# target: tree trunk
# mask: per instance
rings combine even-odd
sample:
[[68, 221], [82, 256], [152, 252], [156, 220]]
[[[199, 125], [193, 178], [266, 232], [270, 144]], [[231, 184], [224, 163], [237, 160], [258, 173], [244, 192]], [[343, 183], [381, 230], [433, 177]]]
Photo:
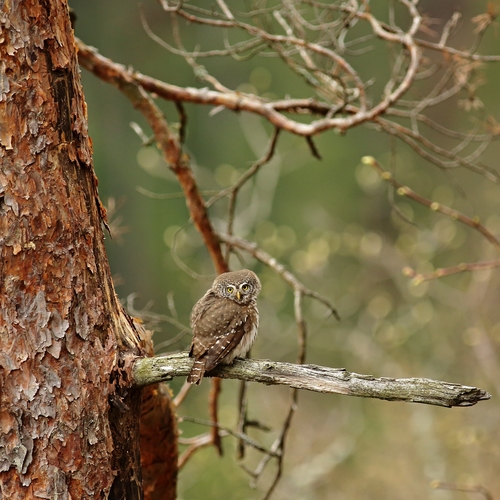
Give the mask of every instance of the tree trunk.
[[87, 133], [86, 109], [81, 87], [75, 47], [66, 2], [53, 0], [26, 0], [22, 2], [0, 2], [0, 252], [0, 498], [12, 500], [34, 498], [52, 499], [123, 498], [142, 498], [139, 438], [140, 391], [130, 391], [130, 358], [143, 352], [137, 328], [122, 308], [115, 294], [104, 248], [102, 222], [106, 215], [98, 199], [96, 178], [92, 167], [91, 142]]

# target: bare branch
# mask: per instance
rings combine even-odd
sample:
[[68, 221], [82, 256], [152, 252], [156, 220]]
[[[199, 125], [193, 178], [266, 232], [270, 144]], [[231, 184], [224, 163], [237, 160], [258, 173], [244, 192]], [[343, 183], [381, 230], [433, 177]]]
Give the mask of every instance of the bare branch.
[[[294, 387], [291, 391], [289, 407], [279, 435], [271, 447], [271, 451], [275, 451], [278, 453], [277, 464], [277, 469], [273, 480], [262, 499], [267, 500], [271, 495], [278, 483], [282, 475], [283, 469], [283, 459], [285, 451], [285, 441], [291, 426], [292, 420], [296, 412], [298, 405], [298, 399], [299, 389]], [[254, 471], [254, 477], [252, 483], [254, 485], [264, 471], [265, 467], [272, 457], [271, 453], [267, 453], [263, 458]], [[298, 353], [300, 358], [302, 350]]]
[[165, 159], [176, 176], [183, 190], [191, 217], [195, 225], [202, 237], [218, 273], [226, 272], [228, 268], [221, 251], [220, 245], [208, 216], [205, 204], [197, 185], [186, 155], [182, 151], [181, 143], [171, 130], [164, 115], [141, 85], [134, 77], [133, 73], [122, 65], [116, 63], [102, 56], [95, 50], [77, 40], [79, 51], [79, 62], [88, 70], [92, 72], [101, 79], [117, 87], [145, 117], [153, 131], [158, 145]]
[[210, 416], [214, 425], [213, 424], [211, 435], [212, 433], [212, 441], [220, 457], [223, 453], [221, 440], [220, 436], [218, 432], [218, 401], [221, 391], [221, 379], [216, 377], [211, 380], [211, 386], [208, 403]]
[[[238, 403], [238, 415], [237, 430], [241, 433], [245, 433], [248, 421], [247, 417], [248, 401], [248, 384], [246, 381], [242, 381], [239, 388]], [[239, 440], [237, 444], [237, 454], [236, 456], [238, 460], [242, 460], [245, 455], [245, 445], [243, 440]]]
[[[178, 470], [181, 470], [194, 453], [200, 449], [204, 447], [209, 446], [213, 444], [213, 439], [211, 433], [207, 433], [202, 435], [196, 436], [189, 444], [188, 448], [179, 456], [178, 463]], [[219, 435], [224, 438], [222, 431]], [[227, 432], [225, 435], [228, 435]]]
[[483, 496], [485, 500], [494, 500], [494, 496], [487, 488], [480, 484], [475, 484], [469, 485], [438, 481], [433, 481], [430, 486], [435, 489], [473, 493], [477, 493]]
[[408, 187], [403, 185], [394, 178], [391, 173], [383, 169], [379, 163], [372, 157], [367, 156], [362, 159], [363, 164], [372, 166], [380, 175], [380, 176], [394, 187], [400, 196], [405, 196], [429, 208], [434, 211], [439, 212], [476, 230], [480, 233], [491, 243], [495, 246], [497, 250], [500, 250], [500, 241], [480, 223], [480, 220], [476, 217], [471, 218], [457, 211], [439, 203], [430, 200], [420, 195]]
[[425, 281], [433, 280], [464, 272], [469, 272], [491, 270], [500, 267], [500, 260], [492, 260], [494, 261], [489, 261], [470, 263], [462, 263], [452, 267], [436, 269], [434, 272], [426, 273], [419, 273], [412, 268], [408, 266], [403, 269], [403, 273], [404, 275], [412, 278], [412, 282], [417, 285]]
[[289, 271], [279, 262], [273, 257], [259, 247], [256, 243], [250, 242], [241, 238], [230, 235], [219, 234], [219, 238], [226, 243], [232, 246], [248, 252], [258, 260], [262, 262], [271, 268], [277, 273], [293, 288], [295, 293], [299, 293], [313, 298], [324, 304], [335, 317], [337, 320], [341, 320], [338, 312], [331, 302], [316, 292], [307, 288], [296, 278], [294, 274]]
[[[448, 169], [462, 166], [485, 177], [490, 181], [496, 183], [500, 183], [500, 177], [497, 172], [471, 162], [437, 145], [419, 133], [414, 131], [394, 122], [378, 117], [373, 121], [377, 124], [391, 136], [395, 136], [407, 144], [423, 158], [443, 169]], [[438, 157], [442, 156], [449, 159], [449, 163]], [[430, 154], [424, 147], [428, 148], [431, 152]], [[487, 141], [491, 140], [488, 137]]]
[[279, 128], [275, 128], [267, 149], [263, 157], [252, 164], [238, 180], [231, 186], [219, 192], [207, 201], [206, 206], [209, 207], [223, 197], [231, 195], [231, 199], [234, 199], [239, 191], [246, 182], [259, 171], [261, 167], [270, 161], [274, 155], [276, 148], [280, 130]]
[[230, 428], [217, 424], [212, 421], [208, 421], [201, 419], [188, 416], [182, 416], [179, 421], [187, 421], [198, 424], [211, 427], [217, 426], [223, 432], [245, 442], [245, 443], [262, 452], [270, 455], [276, 457], [277, 455], [263, 446], [259, 443], [252, 439], [247, 435], [243, 433], [235, 431]]
[[468, 51], [464, 51], [456, 49], [452, 47], [446, 46], [442, 46], [438, 42], [438, 44], [420, 39], [416, 39], [417, 44], [422, 47], [427, 48], [451, 55], [460, 57], [474, 61], [491, 62], [496, 62], [500, 61], [500, 55], [484, 55], [472, 53]]
[[[425, 116], [421, 110], [456, 95], [463, 88], [473, 88], [469, 81], [473, 67], [460, 61], [451, 61], [443, 78], [433, 88], [426, 98], [415, 101], [402, 101], [401, 97], [417, 77], [417, 65], [420, 72], [420, 57], [415, 56], [410, 66], [415, 65], [411, 73], [411, 82], [408, 78], [409, 70], [405, 72], [406, 78], [396, 70], [387, 85], [388, 90], [383, 100], [370, 109], [360, 101], [360, 106], [355, 105], [346, 98], [348, 91], [344, 79], [325, 73], [331, 85], [345, 97], [335, 104], [309, 99], [279, 99], [271, 101], [265, 98], [228, 89], [212, 79], [209, 80], [218, 90], [177, 87], [146, 76], [101, 57], [84, 45], [81, 41], [77, 41], [80, 51], [80, 63], [92, 70], [96, 57], [102, 67], [107, 66], [108, 73], [120, 68], [121, 77], [132, 81], [160, 97], [177, 103], [188, 102], [215, 106], [235, 111], [243, 110], [263, 117], [278, 129], [308, 138], [331, 129], [344, 131], [356, 125], [365, 124], [400, 139], [414, 149], [419, 155], [443, 169], [462, 166], [484, 176], [493, 182], [500, 182], [498, 174], [493, 170], [476, 163], [478, 157], [496, 135], [492, 134], [482, 134], [476, 137], [479, 124], [475, 126], [476, 130], [467, 133], [453, 132]], [[417, 126], [419, 122], [433, 128], [443, 134], [464, 141], [454, 148], [448, 150], [438, 146], [434, 137], [429, 139], [420, 133]], [[294, 113], [323, 117], [307, 123], [296, 121], [284, 113]], [[462, 158], [457, 154], [471, 141], [481, 143], [469, 157]], [[391, 42], [395, 35], [390, 33], [389, 28], [373, 21], [377, 35], [386, 35]], [[393, 120], [392, 117], [403, 117], [411, 120], [411, 127], [407, 127]], [[288, 37], [271, 37], [273, 43], [282, 45]], [[454, 75], [458, 81], [449, 88], [443, 88]], [[309, 45], [299, 44], [301, 50], [312, 49]], [[326, 94], [319, 92], [331, 101], [331, 92]], [[313, 155], [318, 153], [309, 140]], [[410, 44], [411, 37], [405, 37], [406, 43]], [[338, 90], [338, 84], [346, 88]], [[324, 81], [319, 87], [325, 89]], [[320, 69], [307, 69], [313, 72]], [[395, 85], [402, 79], [403, 83]], [[196, 58], [193, 52], [191, 59]], [[362, 15], [368, 20], [367, 14]], [[401, 71], [404, 64], [400, 63]]]
[[[232, 365], [220, 365], [206, 376], [244, 380], [270, 385], [284, 385], [289, 387], [323, 393], [338, 394], [394, 401], [412, 402], [447, 407], [457, 407], [471, 406], [480, 401], [491, 399], [491, 395], [485, 391], [474, 387], [422, 378], [395, 379], [391, 378], [376, 378], [370, 375], [363, 375], [349, 372], [342, 368], [338, 369], [312, 365], [302, 365], [264, 360], [237, 359]], [[187, 376], [191, 370], [192, 361], [186, 352], [161, 357], [139, 358], [135, 361], [133, 369], [134, 379], [134, 386], [139, 387]]]

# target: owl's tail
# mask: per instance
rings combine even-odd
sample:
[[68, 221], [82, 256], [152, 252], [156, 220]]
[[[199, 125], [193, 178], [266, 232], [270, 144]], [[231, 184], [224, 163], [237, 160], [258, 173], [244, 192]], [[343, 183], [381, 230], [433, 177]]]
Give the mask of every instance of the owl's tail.
[[187, 382], [193, 384], [199, 385], [200, 384], [205, 372], [205, 361], [198, 359], [194, 363], [190, 373], [187, 378]]

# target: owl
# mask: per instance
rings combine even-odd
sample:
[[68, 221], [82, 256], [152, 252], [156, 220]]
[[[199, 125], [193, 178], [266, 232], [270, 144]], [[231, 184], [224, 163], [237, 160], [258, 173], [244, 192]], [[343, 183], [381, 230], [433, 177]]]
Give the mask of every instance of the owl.
[[189, 383], [200, 384], [205, 372], [211, 370], [221, 363], [229, 364], [237, 357], [244, 357], [251, 347], [256, 337], [259, 323], [259, 314], [256, 304], [257, 297], [261, 289], [261, 285], [257, 276], [251, 270], [241, 270], [221, 274], [216, 278], [211, 287], [199, 301], [194, 305], [191, 315], [191, 325], [193, 332], [193, 337], [189, 355], [195, 359], [192, 369], [187, 379]]

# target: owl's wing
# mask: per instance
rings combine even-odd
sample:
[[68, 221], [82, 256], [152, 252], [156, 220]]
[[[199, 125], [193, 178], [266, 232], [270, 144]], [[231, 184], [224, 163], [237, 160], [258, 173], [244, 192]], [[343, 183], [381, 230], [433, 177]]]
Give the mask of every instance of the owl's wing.
[[220, 363], [224, 362], [226, 357], [230, 357], [229, 362], [234, 358], [234, 351], [240, 344], [244, 335], [245, 335], [250, 328], [248, 316], [243, 316], [245, 317], [236, 318], [229, 324], [225, 333], [219, 336], [213, 346], [207, 351], [205, 369], [209, 371], [216, 367]]
[[200, 313], [197, 312], [193, 327], [194, 334], [190, 354], [197, 359], [203, 358], [205, 362], [205, 370], [209, 371], [223, 361], [241, 341], [242, 337], [251, 329], [247, 308], [240, 305], [230, 300], [215, 298], [208, 303], [200, 307]]
[[212, 290], [208, 290], [203, 297], [200, 298], [193, 308], [190, 317], [190, 323], [193, 333], [193, 339], [190, 347], [189, 356], [198, 359], [206, 350], [205, 344], [206, 342], [199, 338], [199, 336], [205, 337], [211, 333], [205, 330], [207, 330], [202, 319], [207, 313], [210, 315], [209, 311], [215, 308], [217, 303], [218, 299]]
[[215, 296], [214, 291], [210, 289], [200, 298], [194, 306], [191, 313], [190, 317], [190, 321], [191, 327], [194, 331], [198, 322], [201, 318], [214, 303], [219, 299]]

